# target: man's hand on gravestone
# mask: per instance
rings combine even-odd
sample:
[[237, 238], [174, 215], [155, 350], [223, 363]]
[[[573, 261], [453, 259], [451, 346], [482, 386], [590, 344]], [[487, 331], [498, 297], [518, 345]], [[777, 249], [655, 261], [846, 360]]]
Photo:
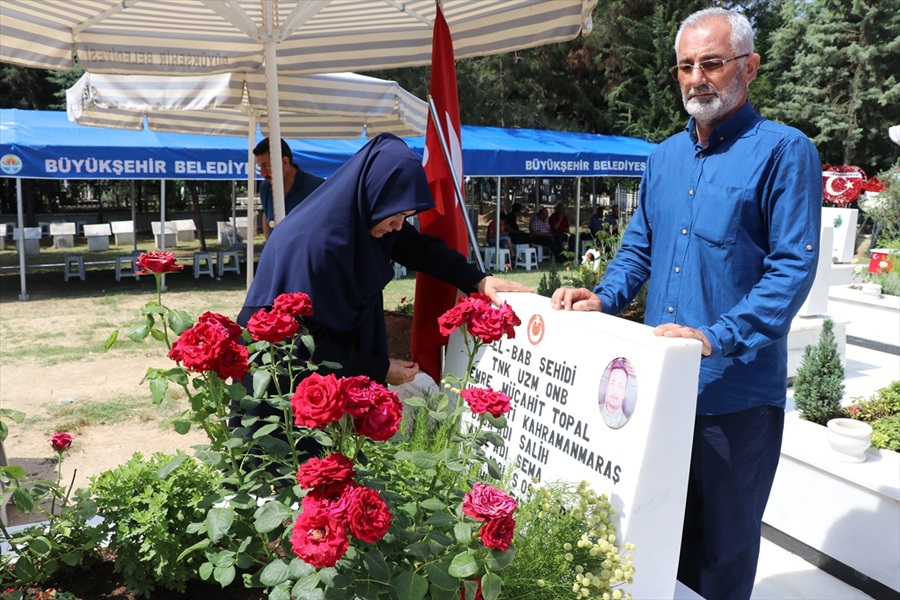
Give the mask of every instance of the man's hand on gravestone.
[[702, 356], [709, 356], [711, 353], [711, 345], [704, 333], [697, 329], [674, 323], [666, 323], [654, 327], [654, 334], [658, 336], [667, 337], [679, 337], [700, 340], [702, 344]]
[[560, 310], [591, 311], [600, 311], [602, 308], [602, 303], [598, 296], [589, 290], [584, 288], [568, 288], [564, 287], [556, 290], [551, 297], [551, 305], [553, 309]]

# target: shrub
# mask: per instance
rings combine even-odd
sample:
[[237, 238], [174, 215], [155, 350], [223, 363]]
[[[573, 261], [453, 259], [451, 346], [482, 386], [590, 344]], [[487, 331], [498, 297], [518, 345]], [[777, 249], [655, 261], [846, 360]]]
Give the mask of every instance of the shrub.
[[183, 592], [188, 581], [197, 579], [200, 557], [189, 556], [179, 560], [180, 553], [202, 539], [201, 535], [188, 533], [188, 525], [206, 518], [206, 510], [198, 508], [198, 503], [216, 489], [217, 474], [213, 469], [181, 453], [175, 456], [155, 452], [147, 462], [140, 453], [135, 453], [129, 461], [92, 479], [90, 487], [105, 527], [110, 535], [110, 547], [116, 554], [115, 569], [123, 574], [126, 587], [149, 598], [157, 587]]
[[551, 297], [554, 291], [560, 287], [562, 287], [562, 284], [555, 261], [551, 261], [550, 269], [542, 275], [541, 279], [538, 285], [536, 293], [546, 297]]
[[805, 349], [801, 364], [793, 383], [795, 406], [804, 419], [823, 425], [830, 419], [840, 415], [841, 411], [840, 405], [844, 392], [844, 371], [833, 332], [833, 320], [825, 318], [817, 346], [808, 345]]
[[892, 416], [877, 420], [871, 424], [873, 429], [872, 438], [872, 445], [877, 448], [900, 452], [900, 415], [894, 415]]
[[613, 521], [616, 512], [606, 495], [595, 493], [586, 481], [577, 487], [564, 483], [558, 482], [531, 487], [519, 505], [519, 518], [516, 528], [516, 558], [504, 573], [503, 598], [510, 597], [519, 600], [558, 600], [566, 598], [630, 598], [631, 594], [620, 588], [631, 581], [635, 571], [631, 552], [635, 550], [634, 544], [618, 542]]
[[876, 391], [869, 399], [855, 398], [852, 405], [843, 412], [849, 417], [871, 423], [879, 419], [900, 414], [900, 380], [893, 382], [887, 386]]

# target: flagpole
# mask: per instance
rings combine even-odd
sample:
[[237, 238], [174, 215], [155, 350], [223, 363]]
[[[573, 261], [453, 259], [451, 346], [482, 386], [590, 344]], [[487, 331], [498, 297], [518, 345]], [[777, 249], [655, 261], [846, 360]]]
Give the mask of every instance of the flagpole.
[[482, 272], [487, 272], [480, 252], [477, 237], [469, 220], [467, 209], [460, 186], [458, 177], [450, 153], [433, 98], [428, 94], [428, 102], [431, 116], [443, 154], [450, 171], [456, 197], [459, 207], [463, 214], [463, 219], [466, 224], [470, 244], [472, 245], [477, 265]]

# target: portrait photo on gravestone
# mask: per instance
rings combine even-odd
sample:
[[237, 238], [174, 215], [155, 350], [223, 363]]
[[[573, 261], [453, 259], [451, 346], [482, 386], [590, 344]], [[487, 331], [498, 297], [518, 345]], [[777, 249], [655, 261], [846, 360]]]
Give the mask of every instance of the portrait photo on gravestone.
[[626, 357], [617, 357], [607, 365], [598, 390], [598, 406], [604, 422], [610, 428], [617, 429], [624, 426], [630, 418], [635, 408], [637, 396], [637, 378], [631, 362]]

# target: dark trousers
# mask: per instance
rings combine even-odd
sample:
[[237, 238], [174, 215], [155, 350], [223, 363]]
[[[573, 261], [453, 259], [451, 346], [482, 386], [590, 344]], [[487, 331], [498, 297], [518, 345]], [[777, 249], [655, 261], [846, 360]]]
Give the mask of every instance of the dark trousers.
[[678, 580], [708, 600], [749, 600], [754, 583], [760, 547], [762, 517], [772, 485], [780, 454], [784, 419], [784, 409], [766, 405], [729, 414], [696, 417], [678, 574]]

